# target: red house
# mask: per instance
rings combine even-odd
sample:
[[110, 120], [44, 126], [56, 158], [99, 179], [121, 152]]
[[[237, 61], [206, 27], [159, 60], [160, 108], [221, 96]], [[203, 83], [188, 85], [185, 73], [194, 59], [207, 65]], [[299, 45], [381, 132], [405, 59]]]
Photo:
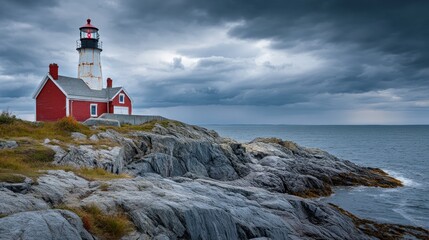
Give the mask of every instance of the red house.
[[106, 88], [103, 88], [101, 69], [100, 54], [102, 50], [99, 40], [98, 28], [92, 25], [89, 18], [86, 24], [80, 28], [80, 41], [78, 41], [77, 48], [79, 54], [78, 77], [76, 78], [61, 76], [58, 73], [58, 64], [49, 64], [49, 72], [39, 85], [33, 97], [36, 101], [36, 121], [54, 121], [70, 115], [79, 121], [84, 121], [92, 117], [97, 117], [104, 113], [125, 114], [132, 115], [132, 99], [123, 87], [112, 87], [113, 81], [108, 77], [106, 83]]

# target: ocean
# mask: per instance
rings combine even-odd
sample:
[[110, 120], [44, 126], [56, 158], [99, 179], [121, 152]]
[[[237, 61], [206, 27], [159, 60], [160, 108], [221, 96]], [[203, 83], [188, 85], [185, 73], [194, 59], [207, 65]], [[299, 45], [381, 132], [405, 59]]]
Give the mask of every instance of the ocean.
[[389, 189], [366, 187], [339, 187], [334, 189], [334, 194], [328, 197], [318, 199], [318, 201], [334, 203], [360, 217], [377, 221], [418, 226], [429, 229], [429, 125], [386, 126], [380, 125], [351, 126], [341, 125], [336, 126], [272, 125], [205, 125], [204, 127], [217, 131], [221, 136], [229, 137], [241, 142], [246, 142], [258, 137], [276, 137], [293, 141], [303, 146], [323, 149], [340, 158], [349, 160], [359, 165], [380, 168], [404, 183], [404, 187]]

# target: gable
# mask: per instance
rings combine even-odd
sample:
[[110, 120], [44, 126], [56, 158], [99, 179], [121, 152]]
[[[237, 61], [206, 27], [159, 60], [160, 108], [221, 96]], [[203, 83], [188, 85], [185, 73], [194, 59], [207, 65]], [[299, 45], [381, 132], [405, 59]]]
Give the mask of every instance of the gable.
[[55, 82], [57, 80], [53, 80], [49, 73], [47, 74], [39, 84], [37, 88], [36, 89], [35, 93], [33, 95], [33, 99], [36, 99], [47, 83], [48, 81], [54, 84], [64, 95], [65, 96], [67, 97], [67, 93]]
[[124, 88], [120, 88], [120, 90], [116, 92], [116, 93], [112, 98], [111, 96], [110, 101], [118, 100], [119, 102], [119, 94], [121, 93], [125, 94], [125, 97], [129, 99], [130, 103], [133, 103], [133, 101], [129, 94], [127, 92]]

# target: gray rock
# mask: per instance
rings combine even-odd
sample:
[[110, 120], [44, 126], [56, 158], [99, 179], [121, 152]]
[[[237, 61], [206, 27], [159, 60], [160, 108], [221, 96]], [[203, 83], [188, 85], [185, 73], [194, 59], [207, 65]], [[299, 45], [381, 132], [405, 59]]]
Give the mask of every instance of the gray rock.
[[87, 136], [86, 135], [79, 132], [73, 132], [72, 131], [71, 136], [74, 140], [86, 140], [87, 138]]
[[[130, 164], [127, 168], [131, 170], [134, 174], [139, 175], [143, 174], [146, 172], [154, 172], [159, 174], [164, 177], [177, 176], [181, 176], [187, 172], [182, 165], [180, 161], [173, 156], [161, 153], [154, 153], [152, 154], [148, 154], [137, 163]], [[132, 168], [135, 164], [136, 168]], [[139, 169], [136, 172], [135, 169]]]
[[79, 217], [75, 214], [71, 212], [63, 210], [43, 210], [41, 211], [37, 211], [17, 213], [0, 219], [0, 238], [6, 240], [13, 240], [18, 239], [27, 240], [54, 239], [63, 240], [68, 239], [72, 240], [79, 239], [85, 239], [89, 240], [94, 239], [83, 227], [83, 225]]
[[[137, 145], [141, 146], [140, 150], [147, 154], [140, 158], [136, 158], [137, 162], [144, 163], [148, 161], [139, 161], [152, 153], [157, 154], [161, 153], [165, 156], [171, 156], [170, 159], [174, 159], [175, 166], [180, 166], [179, 172], [185, 173], [188, 172], [203, 176], [208, 176], [215, 179], [224, 180], [229, 180], [238, 179], [239, 176], [234, 168], [233, 164], [225, 153], [222, 145], [213, 140], [211, 135], [203, 137], [202, 135], [197, 135], [193, 132], [186, 135], [194, 134], [197, 139], [189, 138], [185, 138], [176, 132], [176, 136], [164, 136], [156, 134], [141, 132], [133, 134], [141, 140]], [[163, 165], [153, 166], [151, 163], [152, 169], [159, 169], [154, 172], [160, 172], [167, 173], [171, 172], [168, 165]], [[129, 165], [135, 168], [135, 164], [132, 163]], [[169, 176], [176, 176], [174, 175], [166, 175]]]
[[1, 140], [0, 138], [0, 150], [3, 149], [12, 149], [18, 147], [18, 145], [16, 141], [10, 140]]
[[82, 124], [84, 124], [88, 126], [112, 126], [119, 127], [121, 126], [119, 121], [110, 119], [94, 118], [89, 118]]
[[35, 210], [48, 209], [48, 205], [45, 202], [30, 195], [15, 193], [9, 190], [4, 188], [0, 188], [0, 215], [8, 215], [14, 213], [26, 211], [31, 211]]
[[219, 137], [216, 133], [203, 128], [179, 123], [171, 122], [166, 128], [157, 123], [151, 132], [135, 132], [131, 133], [132, 138], [125, 137], [116, 131], [110, 130], [98, 134], [98, 138], [108, 138], [122, 145], [123, 151], [122, 164], [112, 166], [112, 162], [122, 163], [106, 156], [102, 157], [109, 160], [102, 164], [94, 164], [100, 162], [99, 158], [85, 147], [79, 146], [80, 154], [72, 153], [67, 163], [88, 166], [101, 166], [114, 172], [124, 171], [136, 175], [143, 176], [147, 173], [158, 173], [164, 177], [185, 176], [196, 178], [208, 177], [214, 179], [233, 182], [236, 186], [254, 186], [277, 192], [293, 194], [303, 196], [322, 196], [331, 194], [331, 186], [343, 185], [374, 184], [372, 179], [389, 184], [389, 179], [366, 168], [358, 166], [348, 161], [343, 161], [328, 153], [317, 149], [305, 148], [292, 142], [271, 138], [259, 138], [249, 143], [241, 144], [229, 139]]
[[5, 188], [10, 190], [14, 192], [22, 193], [26, 193], [31, 187], [32, 183], [33, 185], [33, 181], [32, 179], [20, 174], [13, 174], [16, 175], [23, 177], [24, 180], [21, 182], [14, 183], [4, 182], [0, 182], [0, 188]]
[[96, 204], [106, 210], [110, 209], [121, 208], [129, 214], [141, 235], [134, 233], [133, 237], [140, 236], [154, 238], [158, 236], [163, 236], [173, 239], [187, 238], [192, 239], [248, 239], [262, 237], [267, 237], [273, 239], [371, 239], [356, 228], [351, 220], [328, 205], [283, 194], [269, 192], [258, 188], [243, 188], [212, 180], [192, 180], [185, 178], [175, 178], [175, 181], [154, 175], [147, 175], [140, 178], [109, 181], [109, 191], [97, 191], [82, 199], [81, 204], [85, 205]]
[[55, 163], [61, 165], [69, 165], [77, 167], [88, 167], [93, 168], [97, 167], [102, 168], [110, 172], [115, 173], [121, 173], [124, 163], [124, 149], [120, 147], [114, 147], [107, 149], [97, 149], [90, 145], [80, 145], [78, 146], [70, 145], [68, 151], [64, 152], [60, 150], [52, 148], [52, 149], [56, 150]]
[[88, 139], [95, 142], [98, 142], [99, 140], [98, 136], [94, 134]]
[[54, 158], [54, 162], [57, 163], [61, 161], [67, 153], [63, 148], [57, 145], [45, 144], [43, 144], [47, 147], [51, 149], [55, 152]]
[[38, 179], [39, 185], [34, 185], [28, 194], [54, 205], [62, 203], [77, 205], [97, 204], [103, 211], [112, 212], [119, 208], [129, 214], [137, 230], [123, 239], [306, 239], [372, 239], [357, 228], [351, 219], [332, 206], [290, 195], [315, 196], [330, 194], [330, 186], [360, 184], [369, 179], [372, 181], [389, 182], [386, 176], [374, 173], [372, 169], [361, 167], [317, 149], [305, 148], [288, 141], [260, 138], [248, 143], [239, 143], [233, 140], [219, 137], [216, 133], [199, 127], [172, 122], [167, 125], [156, 124], [151, 132], [134, 132], [126, 136], [112, 130], [98, 133], [97, 137], [101, 139], [109, 139], [121, 145], [121, 147], [106, 149], [95, 149], [88, 145], [72, 146], [64, 153], [59, 153], [55, 161], [59, 164], [69, 164], [77, 166], [102, 167], [113, 172], [127, 171], [137, 178], [106, 181], [109, 189], [101, 191], [99, 182], [89, 182], [69, 172], [59, 171], [50, 171]]
[[46, 175], [41, 176], [38, 180], [38, 184], [32, 187], [31, 192], [36, 197], [40, 198], [53, 205], [57, 205], [63, 203], [70, 203], [77, 202], [84, 196], [88, 195], [92, 191], [89, 187], [89, 182], [82, 178], [77, 176], [72, 172], [66, 172], [62, 170], [49, 170]]

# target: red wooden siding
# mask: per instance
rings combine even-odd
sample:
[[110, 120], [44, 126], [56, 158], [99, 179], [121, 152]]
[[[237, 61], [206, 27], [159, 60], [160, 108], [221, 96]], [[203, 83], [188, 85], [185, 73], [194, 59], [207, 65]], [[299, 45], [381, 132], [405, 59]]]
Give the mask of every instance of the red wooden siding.
[[[113, 100], [109, 102], [109, 113], [114, 113], [114, 106], [128, 107], [128, 114], [131, 115], [132, 113], [132, 107], [131, 100], [126, 93], [122, 90], [119, 94], [117, 94], [115, 98]], [[122, 92], [125, 96], [124, 101], [124, 103], [119, 103], [119, 96]]]
[[36, 121], [55, 121], [62, 118], [66, 116], [66, 97], [58, 87], [49, 79], [44, 86], [40, 92], [36, 99]]
[[71, 116], [72, 116], [78, 121], [84, 121], [91, 117], [90, 112], [90, 105], [93, 104], [97, 104], [97, 117], [101, 115], [102, 114], [107, 112], [107, 103], [105, 102], [96, 102], [86, 101], [74, 100], [70, 100], [70, 106]]

